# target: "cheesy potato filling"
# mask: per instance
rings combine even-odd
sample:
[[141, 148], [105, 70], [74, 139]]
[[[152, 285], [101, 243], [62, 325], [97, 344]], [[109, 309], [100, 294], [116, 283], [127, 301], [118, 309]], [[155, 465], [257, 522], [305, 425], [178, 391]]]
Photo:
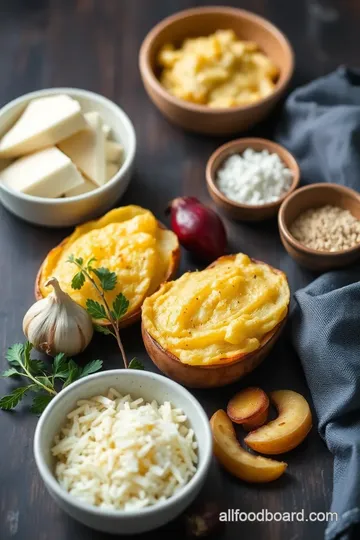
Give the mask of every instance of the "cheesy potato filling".
[[[87, 299], [100, 300], [96, 291], [87, 279], [80, 290], [72, 289], [71, 282], [74, 275], [78, 270], [76, 266], [68, 262], [68, 258], [72, 254], [77, 258], [81, 257], [85, 263], [93, 257], [97, 260], [93, 263], [94, 268], [104, 267], [117, 274], [117, 283], [114, 289], [105, 293], [110, 305], [121, 291], [129, 301], [128, 314], [139, 308], [146, 295], [156, 290], [164, 278], [169, 265], [169, 258], [171, 253], [164, 244], [164, 240], [176, 238], [174, 234], [159, 227], [156, 219], [150, 211], [134, 206], [128, 206], [111, 211], [99, 220], [87, 223], [76, 228], [73, 234], [51, 252], [45, 260], [42, 270], [40, 288], [43, 296], [47, 296], [51, 291], [51, 287], [46, 287], [45, 283], [51, 276], [55, 276], [58, 280], [62, 289], [70, 295], [76, 302], [85, 307]], [[93, 276], [96, 282], [97, 277]]]
[[203, 104], [212, 107], [226, 108], [250, 104], [268, 96], [274, 91], [279, 74], [279, 68], [262, 52], [257, 44], [253, 42], [239, 40], [233, 30], [219, 30], [206, 37], [191, 38], [184, 41], [180, 48], [176, 49], [172, 44], [167, 44], [162, 47], [158, 55], [158, 65], [163, 68], [160, 77], [160, 82], [168, 92], [178, 98], [198, 104]]
[[231, 362], [233, 356], [249, 353], [258, 349], [264, 336], [283, 320], [287, 313], [290, 296], [287, 280], [284, 274], [263, 263], [254, 262], [245, 254], [238, 254], [233, 260], [226, 256], [219, 259], [216, 265], [203, 271], [186, 273], [176, 281], [166, 283], [154, 294], [145, 300], [142, 310], [142, 319], [145, 329], [162, 347], [178, 357], [182, 363], [194, 365], [207, 365]]

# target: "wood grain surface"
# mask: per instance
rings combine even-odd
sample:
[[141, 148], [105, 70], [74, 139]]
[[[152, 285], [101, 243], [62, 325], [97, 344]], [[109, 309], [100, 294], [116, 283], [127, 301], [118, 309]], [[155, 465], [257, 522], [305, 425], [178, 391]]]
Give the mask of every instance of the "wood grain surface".
[[[168, 200], [177, 195], [193, 195], [210, 204], [205, 181], [205, 163], [214, 149], [229, 139], [204, 137], [186, 133], [170, 125], [150, 103], [141, 84], [137, 63], [139, 46], [147, 31], [162, 18], [178, 10], [196, 5], [222, 3], [214, 0], [0, 0], [0, 105], [28, 91], [55, 86], [74, 86], [99, 92], [121, 105], [134, 122], [138, 140], [135, 175], [121, 204], [137, 204], [150, 208], [159, 219], [165, 221], [164, 210]], [[33, 435], [37, 420], [24, 407], [15, 413], [0, 413], [0, 540], [104, 540], [111, 537], [90, 530], [67, 517], [48, 495], [35, 467], [32, 448]], [[295, 49], [297, 65], [293, 86], [306, 82], [331, 70], [341, 63], [357, 64], [359, 56], [358, 30], [360, 23], [360, 3], [356, 0], [321, 1], [249, 0], [226, 0], [227, 4], [252, 10], [270, 19], [286, 33]], [[214, 464], [203, 497], [217, 497], [224, 507], [257, 512], [261, 510], [320, 512], [329, 509], [332, 483], [332, 459], [314, 428], [306, 441], [297, 449], [284, 457], [289, 464], [288, 473], [276, 483], [263, 486], [249, 486], [225, 473]], [[35, 227], [22, 222], [0, 207], [0, 265], [1, 287], [0, 322], [1, 368], [5, 366], [4, 351], [14, 342], [23, 340], [21, 325], [24, 312], [33, 301], [33, 283], [39, 266], [47, 252], [68, 234], [70, 230], [53, 230]], [[262, 366], [240, 383], [218, 390], [193, 391], [210, 415], [225, 404], [235, 391], [246, 385], [259, 385], [268, 390], [286, 388], [297, 390], [309, 398], [301, 367], [285, 334]], [[288, 257], [279, 240], [276, 222], [257, 224], [241, 224], [226, 220], [230, 252], [243, 251], [286, 271], [293, 292], [313, 279], [315, 274], [302, 270]], [[317, 540], [322, 538], [326, 523], [298, 522], [260, 522], [229, 523], [215, 537], [220, 540], [250, 537], [260, 540]], [[102, 357], [107, 368], [121, 367], [121, 362], [115, 344], [105, 336], [98, 336], [86, 353], [86, 359]], [[123, 340], [129, 355], [139, 357], [149, 370], [157, 371], [145, 353], [138, 324], [123, 331]], [[259, 126], [249, 134], [270, 137], [278, 115], [278, 111], [265, 125]], [[174, 540], [185, 537], [177, 521], [160, 532], [170, 534]], [[183, 252], [181, 271], [196, 268], [196, 264]], [[0, 380], [0, 394], [7, 390], [10, 381]], [[141, 536], [144, 540], [156, 537], [160, 531]]]

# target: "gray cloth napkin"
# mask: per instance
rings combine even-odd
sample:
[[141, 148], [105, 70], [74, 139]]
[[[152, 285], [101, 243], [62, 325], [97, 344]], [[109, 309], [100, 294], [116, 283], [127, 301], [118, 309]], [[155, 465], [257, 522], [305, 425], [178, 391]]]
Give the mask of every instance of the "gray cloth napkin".
[[295, 155], [299, 162], [301, 169], [301, 183], [330, 182], [342, 184], [360, 191], [360, 71], [352, 70], [341, 66], [334, 72], [297, 89], [288, 97], [276, 136], [277, 140]]
[[[360, 537], [359, 527], [360, 521], [360, 281], [360, 265], [348, 269], [325, 274], [295, 294], [295, 306], [291, 316], [293, 343], [302, 363], [317, 414], [319, 431], [334, 457], [334, 472], [332, 510], [338, 514], [338, 520], [329, 523], [325, 535], [326, 540], [352, 540]], [[303, 182], [335, 182], [360, 190], [360, 73], [342, 67], [334, 72], [294, 91], [287, 100], [277, 135], [277, 140], [291, 151], [299, 161]]]
[[318, 419], [318, 428], [334, 458], [333, 496], [331, 510], [338, 513], [338, 520], [329, 523], [325, 536], [326, 540], [332, 540], [340, 537], [345, 539], [360, 538], [352, 533], [352, 526], [360, 521], [360, 282], [360, 266], [347, 270], [336, 271], [325, 274], [317, 279], [307, 287], [295, 293], [296, 304], [291, 317], [293, 343], [301, 360]]

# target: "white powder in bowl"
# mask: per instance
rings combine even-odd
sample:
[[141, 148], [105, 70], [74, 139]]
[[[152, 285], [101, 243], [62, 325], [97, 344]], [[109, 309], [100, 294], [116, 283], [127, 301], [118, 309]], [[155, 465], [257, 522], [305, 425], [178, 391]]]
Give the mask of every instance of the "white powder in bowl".
[[227, 198], [236, 202], [251, 205], [259, 205], [274, 202], [284, 195], [290, 188], [293, 178], [293, 174], [291, 170], [287, 168], [278, 155], [264, 150], [258, 152], [248, 147], [242, 154], [235, 154], [226, 159], [222, 166], [218, 171], [216, 181], [218, 188]]
[[181, 409], [175, 408], [168, 402], [158, 405], [156, 401], [146, 404], [142, 398], [133, 400], [130, 395], [122, 396], [114, 389], [110, 389], [106, 396], [97, 396], [77, 402], [77, 408], [67, 415], [67, 422], [55, 439], [52, 453], [56, 460], [55, 475], [61, 486], [72, 495], [92, 505], [108, 509], [131, 510], [153, 505], [170, 497], [185, 485], [196, 472], [197, 456], [197, 446], [193, 430], [187, 426], [187, 417]]

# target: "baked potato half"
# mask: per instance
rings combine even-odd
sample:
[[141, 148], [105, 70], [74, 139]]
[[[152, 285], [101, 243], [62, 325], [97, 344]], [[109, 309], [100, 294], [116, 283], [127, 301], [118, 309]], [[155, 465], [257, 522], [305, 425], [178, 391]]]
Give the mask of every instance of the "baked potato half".
[[[51, 276], [56, 276], [62, 289], [85, 308], [87, 298], [100, 300], [91, 284], [86, 281], [81, 290], [74, 290], [71, 286], [71, 279], [78, 269], [66, 260], [71, 255], [83, 258], [84, 263], [95, 256], [94, 267], [105, 267], [117, 274], [117, 283], [115, 289], [106, 293], [110, 304], [121, 291], [129, 301], [129, 309], [119, 323], [119, 327], [126, 327], [140, 319], [142, 303], [146, 297], [154, 293], [163, 282], [174, 278], [179, 265], [180, 251], [178, 240], [176, 235], [155, 219], [151, 212], [135, 205], [112, 210], [99, 219], [85, 223], [76, 228], [73, 233], [49, 252], [38, 271], [35, 283], [35, 296], [38, 300], [48, 295], [52, 290], [44, 285]], [[110, 323], [104, 320], [95, 320], [96, 324], [104, 326]]]
[[[237, 380], [253, 370], [267, 356], [279, 337], [287, 319], [290, 299], [290, 293], [286, 276], [282, 271], [275, 269], [263, 262], [251, 259], [243, 254], [223, 256], [210, 265], [204, 272], [210, 288], [204, 288], [206, 294], [202, 297], [201, 272], [197, 272], [192, 280], [197, 279], [197, 283], [186, 283], [190, 280], [183, 276], [174, 282], [166, 283], [153, 295], [145, 300], [142, 310], [142, 336], [147, 351], [152, 360], [164, 374], [186, 386], [199, 388], [224, 386]], [[177, 318], [171, 312], [168, 318], [161, 312], [163, 299], [161, 295], [169, 295], [174, 284], [184, 281], [180, 289], [184, 297], [191, 291], [199, 305], [197, 311], [193, 306], [193, 298], [187, 302], [181, 297], [177, 302], [170, 295], [169, 302], [178, 314]], [[227, 311], [226, 296], [233, 285], [234, 291], [230, 306], [239, 303], [242, 310], [235, 312], [233, 319], [231, 312]], [[184, 312], [189, 325], [180, 331], [180, 339], [176, 340], [174, 336], [180, 316], [184, 318]], [[254, 283], [245, 284], [241, 274], [241, 264], [246, 265], [248, 274], [254, 279]], [[218, 270], [220, 276], [218, 282], [211, 279], [210, 269]], [[158, 331], [162, 324], [168, 329], [169, 334], [164, 338]], [[232, 273], [231, 265], [239, 265], [239, 277]], [[212, 310], [206, 316], [206, 301]], [[219, 284], [226, 288], [225, 292], [216, 289]], [[198, 361], [201, 356], [201, 343], [204, 351], [202, 362]], [[248, 304], [241, 305], [241, 297], [247, 299]], [[189, 332], [189, 340], [185, 341], [184, 332]], [[205, 326], [210, 319], [211, 323], [209, 332]], [[266, 280], [270, 280], [269, 289], [265, 288]], [[219, 300], [211, 300], [219, 293]], [[253, 338], [251, 332], [255, 332], [257, 338]], [[216, 310], [221, 314], [216, 319]], [[212, 351], [212, 360], [208, 355]], [[267, 276], [262, 283], [262, 276]], [[241, 335], [246, 335], [242, 342]]]

